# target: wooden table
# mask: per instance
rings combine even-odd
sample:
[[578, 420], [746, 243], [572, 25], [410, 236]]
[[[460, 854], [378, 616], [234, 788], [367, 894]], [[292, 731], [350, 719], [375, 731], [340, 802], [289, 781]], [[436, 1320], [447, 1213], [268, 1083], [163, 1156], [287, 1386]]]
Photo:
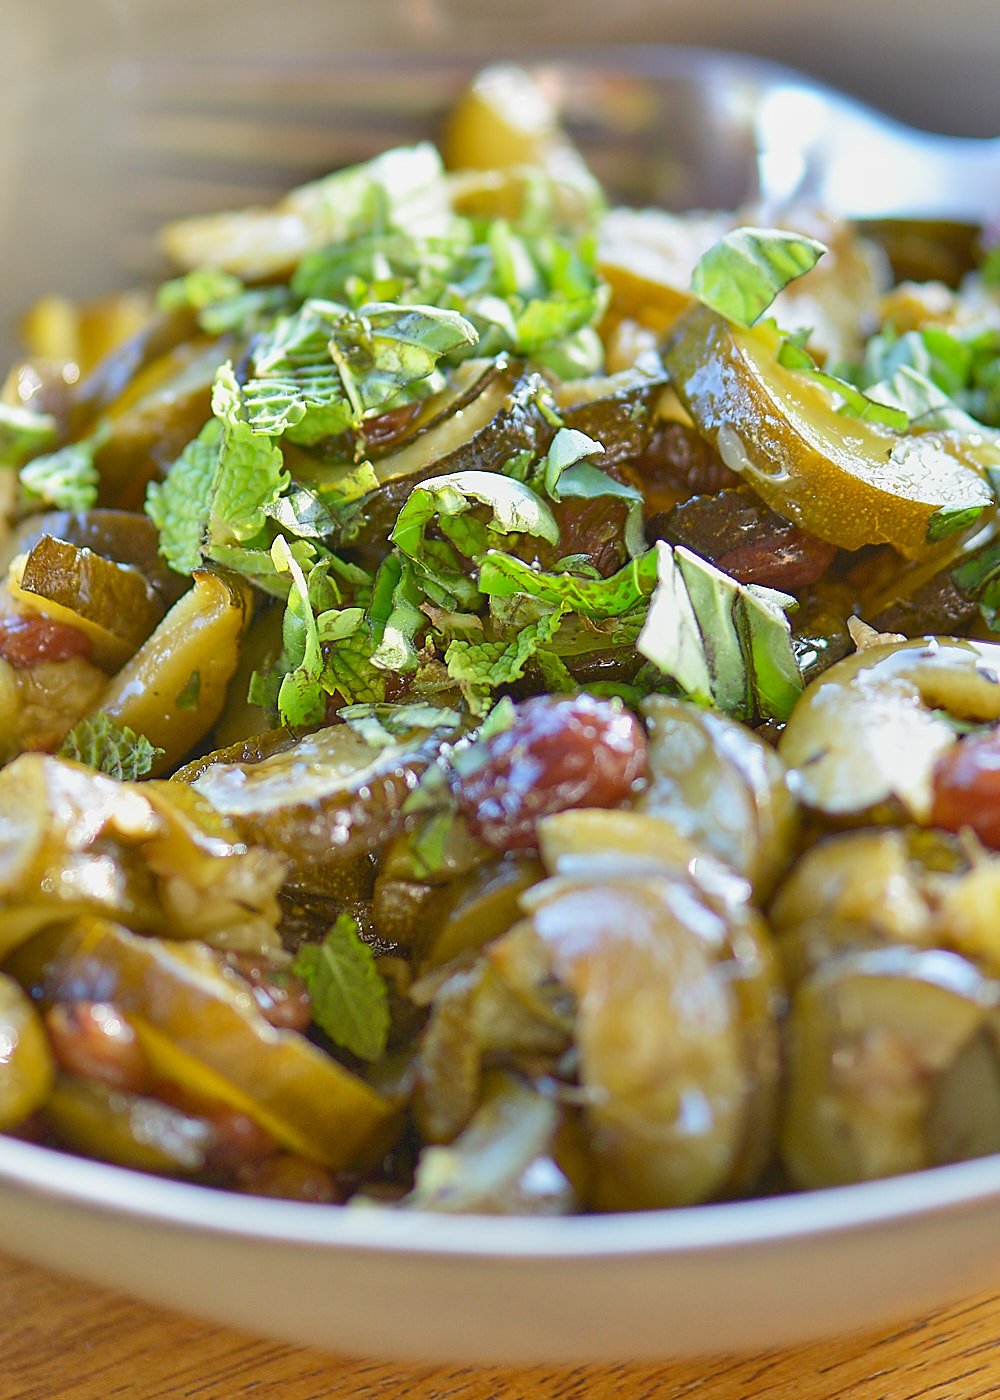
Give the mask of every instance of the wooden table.
[[971, 1400], [994, 1400], [1000, 1393], [1000, 1295], [978, 1298], [886, 1332], [743, 1357], [629, 1366], [498, 1368], [409, 1366], [373, 1361], [351, 1361], [263, 1341], [186, 1319], [55, 1276], [0, 1256], [0, 1400], [229, 1400], [246, 1395], [255, 1400], [404, 1400], [700, 1400]]

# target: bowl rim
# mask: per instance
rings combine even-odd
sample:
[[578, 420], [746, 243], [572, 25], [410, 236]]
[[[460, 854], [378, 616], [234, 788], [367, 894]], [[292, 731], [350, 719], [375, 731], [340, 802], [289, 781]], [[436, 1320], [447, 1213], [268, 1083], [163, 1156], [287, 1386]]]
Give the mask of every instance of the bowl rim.
[[249, 1196], [142, 1173], [11, 1138], [0, 1138], [0, 1189], [144, 1225], [296, 1248], [463, 1258], [480, 1257], [493, 1261], [591, 1259], [697, 1254], [804, 1242], [809, 1239], [907, 1224], [917, 1218], [966, 1212], [1000, 1200], [1000, 1154], [868, 1182], [755, 1199], [625, 1213], [562, 1217], [461, 1215], [373, 1206], [322, 1205]]

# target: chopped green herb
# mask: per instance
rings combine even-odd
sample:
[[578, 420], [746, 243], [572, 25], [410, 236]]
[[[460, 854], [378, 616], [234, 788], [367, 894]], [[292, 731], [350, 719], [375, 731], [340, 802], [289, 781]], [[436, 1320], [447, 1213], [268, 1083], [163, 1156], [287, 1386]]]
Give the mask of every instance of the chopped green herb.
[[840, 413], [882, 425], [899, 432], [905, 432], [909, 425], [909, 415], [901, 405], [886, 402], [863, 392], [850, 382], [818, 368], [808, 351], [792, 337], [783, 337], [776, 356], [782, 366], [805, 374], [841, 399]]
[[384, 1052], [390, 1024], [386, 984], [377, 968], [372, 950], [360, 937], [356, 920], [348, 914], [342, 914], [320, 944], [306, 943], [300, 947], [292, 966], [293, 972], [305, 981], [311, 997], [313, 1020], [334, 1042], [360, 1058], [375, 1061]]
[[754, 325], [784, 288], [810, 270], [827, 249], [815, 239], [781, 230], [744, 227], [728, 233], [702, 256], [692, 273], [691, 290], [698, 299], [731, 321], [745, 327]]
[[299, 311], [278, 321], [271, 336], [256, 345], [251, 375], [242, 392], [241, 414], [256, 432], [285, 437], [306, 446], [357, 428], [366, 419], [425, 395], [431, 386], [428, 381], [439, 360], [455, 348], [474, 345], [479, 337], [471, 323], [454, 311], [428, 306], [402, 306], [390, 303], [371, 303], [353, 310], [335, 303], [310, 299]]
[[928, 520], [927, 533], [927, 543], [934, 543], [966, 529], [975, 524], [983, 515], [985, 507], [981, 506], [971, 507], [941, 508], [934, 512]]
[[308, 728], [322, 723], [326, 710], [326, 696], [321, 683], [324, 661], [316, 619], [311, 605], [308, 585], [304, 574], [283, 536], [278, 536], [272, 545], [271, 554], [277, 571], [291, 575], [292, 581], [284, 622], [284, 638], [286, 655], [289, 665], [278, 692], [278, 710], [282, 723], [292, 727]]
[[106, 436], [103, 429], [87, 438], [45, 455], [36, 457], [20, 470], [20, 482], [30, 499], [61, 510], [80, 511], [90, 509], [97, 501], [99, 474], [94, 462], [95, 454]]
[[656, 582], [656, 553], [650, 549], [609, 578], [582, 578], [568, 572], [546, 573], [535, 569], [514, 556], [492, 551], [480, 558], [479, 588], [486, 594], [497, 597], [509, 597], [523, 592], [547, 604], [595, 618], [619, 616], [640, 604], [650, 595]]
[[218, 469], [223, 431], [221, 422], [213, 417], [173, 464], [163, 483], [151, 482], [147, 489], [145, 511], [160, 532], [159, 550], [171, 568], [180, 573], [189, 574], [201, 564], [206, 541], [212, 487]]
[[243, 293], [245, 288], [241, 279], [232, 274], [213, 267], [202, 267], [191, 271], [183, 276], [161, 284], [157, 293], [157, 306], [165, 311], [186, 307], [199, 311], [212, 304], [235, 297]]
[[562, 610], [557, 610], [520, 629], [513, 637], [489, 641], [471, 642], [456, 638], [450, 642], [445, 654], [445, 663], [452, 678], [457, 682], [472, 713], [480, 716], [488, 708], [492, 692], [498, 687], [509, 684], [523, 675], [526, 666], [539, 649], [553, 639], [562, 619]]
[[149, 773], [154, 763], [164, 752], [127, 726], [121, 725], [104, 713], [99, 713], [91, 717], [82, 719], [70, 730], [58, 751], [60, 756], [78, 761], [119, 780], [130, 781], [138, 780]]
[[790, 596], [756, 585], [743, 585], [683, 547], [672, 548], [661, 542], [657, 546], [658, 581], [644, 626], [636, 644], [638, 650], [694, 699], [750, 723], [759, 718], [787, 719], [804, 683], [791, 645], [791, 630], [784, 611], [797, 604]]

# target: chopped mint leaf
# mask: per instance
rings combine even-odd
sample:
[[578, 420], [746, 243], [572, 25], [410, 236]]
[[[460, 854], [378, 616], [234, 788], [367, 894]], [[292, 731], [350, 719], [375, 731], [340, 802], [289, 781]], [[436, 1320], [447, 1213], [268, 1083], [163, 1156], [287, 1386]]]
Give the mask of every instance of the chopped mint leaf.
[[326, 697], [321, 683], [324, 661], [318, 630], [310, 599], [306, 577], [283, 536], [278, 535], [271, 548], [271, 554], [277, 571], [291, 574], [292, 581], [283, 627], [285, 646], [291, 665], [281, 683], [278, 694], [278, 712], [282, 723], [291, 727], [310, 727], [321, 723], [326, 714]]
[[341, 641], [356, 634], [364, 621], [365, 614], [363, 609], [358, 606], [341, 609], [329, 609], [320, 613], [316, 618], [317, 630], [321, 643]]
[[[957, 326], [928, 324], [900, 335], [891, 325], [868, 341], [858, 383], [874, 397], [907, 403], [918, 428], [951, 427], [958, 431], [973, 431], [981, 424], [1000, 426], [1000, 402], [994, 390], [1000, 375], [1000, 330], [988, 324], [975, 323]], [[940, 394], [930, 399], [924, 387], [929, 381]]]
[[525, 593], [545, 603], [592, 618], [620, 616], [640, 604], [652, 593], [657, 579], [656, 550], [649, 550], [609, 578], [582, 578], [569, 572], [547, 573], [536, 570], [516, 557], [493, 550], [478, 559], [480, 591], [494, 597], [510, 597], [520, 593]]
[[310, 538], [323, 538], [330, 535], [337, 528], [337, 522], [318, 493], [307, 486], [299, 485], [286, 494], [261, 506], [263, 513], [295, 536]]
[[234, 334], [247, 338], [267, 328], [278, 313], [288, 309], [291, 299], [285, 286], [267, 286], [245, 291], [207, 305], [197, 313], [200, 330], [211, 336]]
[[554, 652], [541, 648], [534, 654], [533, 662], [541, 677], [545, 690], [550, 693], [572, 693], [578, 689], [578, 684], [562, 659]]
[[544, 291], [544, 286], [538, 266], [529, 251], [526, 242], [512, 230], [510, 224], [505, 219], [495, 219], [489, 226], [487, 234], [488, 245], [492, 254], [496, 287], [501, 296], [529, 298]]
[[426, 140], [410, 147], [392, 148], [363, 163], [341, 169], [297, 189], [285, 200], [308, 220], [318, 247], [323, 243], [354, 238], [389, 225], [411, 231], [416, 236], [429, 238], [446, 234], [452, 219], [448, 186], [441, 158], [434, 145]]
[[145, 511], [160, 532], [160, 552], [171, 568], [181, 574], [191, 574], [201, 563], [206, 540], [212, 487], [218, 467], [223, 432], [221, 423], [213, 417], [173, 464], [162, 483], [151, 482], [147, 489]]
[[255, 349], [251, 376], [243, 390], [242, 414], [253, 429], [307, 446], [356, 428], [366, 419], [426, 394], [430, 377], [440, 359], [457, 348], [476, 344], [476, 329], [459, 313], [430, 306], [402, 306], [391, 303], [369, 303], [354, 311], [332, 302], [309, 300], [295, 314], [280, 318], [273, 330]]
[[535, 453], [529, 449], [522, 449], [515, 453], [504, 463], [500, 469], [503, 474], [526, 484], [528, 480], [535, 462]]
[[925, 380], [930, 379], [948, 396], [966, 386], [971, 375], [974, 357], [971, 347], [942, 327], [926, 327], [899, 335], [892, 327], [870, 338], [865, 351], [862, 387], [869, 388], [877, 384], [891, 382], [902, 369], [913, 370]]
[[371, 652], [371, 644], [366, 628], [360, 627], [355, 632], [324, 649], [324, 662], [321, 678], [323, 690], [330, 695], [339, 695], [348, 703], [382, 703], [386, 699], [387, 673], [375, 666]]
[[241, 393], [231, 366], [227, 364], [218, 371], [213, 389], [212, 405], [214, 414], [223, 424], [221, 448], [210, 495], [209, 545], [245, 544], [259, 534], [266, 521], [266, 510], [276, 503], [289, 481], [280, 449], [266, 433], [257, 431], [244, 419]]
[[305, 981], [311, 998], [313, 1021], [336, 1043], [362, 1059], [376, 1061], [385, 1051], [390, 1022], [386, 984], [377, 968], [372, 950], [360, 937], [356, 920], [346, 913], [341, 915], [320, 944], [310, 943], [301, 944], [291, 970]]
[[811, 238], [782, 230], [744, 227], [728, 233], [702, 256], [692, 273], [691, 290], [698, 299], [729, 320], [747, 328], [754, 325], [784, 288], [811, 269], [827, 249], [823, 244]]
[[487, 528], [498, 533], [526, 533], [556, 544], [559, 537], [558, 527], [551, 512], [538, 495], [523, 483], [497, 473], [472, 470], [429, 479], [416, 486], [400, 511], [390, 538], [407, 557], [418, 560], [424, 548], [423, 532], [434, 517], [454, 517], [462, 514], [478, 503], [490, 507], [491, 517]]
[[344, 432], [356, 417], [352, 405], [348, 402], [329, 350], [334, 318], [349, 314], [345, 308], [310, 302], [294, 313], [280, 318], [271, 331], [255, 348], [251, 377], [243, 387], [242, 411], [248, 424], [258, 432], [276, 437], [284, 434], [305, 445]]
[[[930, 362], [927, 370], [923, 371], [942, 391], [950, 396], [959, 391], [968, 384], [976, 368], [976, 363], [984, 348], [996, 355], [998, 349], [996, 331], [990, 332], [976, 344], [977, 337], [964, 338], [941, 326], [927, 325], [919, 332]], [[919, 365], [913, 367], [919, 370]]]
[[587, 327], [593, 326], [601, 320], [610, 298], [610, 287], [600, 284], [586, 296], [566, 300], [533, 298], [515, 318], [515, 342], [511, 348], [518, 353], [531, 357], [542, 352], [548, 347], [560, 344]]
[[461, 723], [461, 717], [457, 711], [449, 707], [435, 706], [422, 701], [401, 704], [355, 704], [342, 707], [338, 716], [373, 747], [384, 747], [396, 743], [403, 737], [411, 737], [418, 731], [431, 732], [435, 731], [448, 732], [456, 730]]
[[157, 305], [160, 310], [167, 311], [189, 307], [197, 312], [212, 304], [243, 294], [245, 288], [243, 281], [233, 274], [214, 267], [201, 267], [193, 270], [182, 276], [163, 283], [157, 291]]
[[25, 461], [51, 446], [57, 435], [56, 420], [50, 415], [37, 413], [24, 407], [0, 403], [0, 466], [19, 466]]
[[391, 553], [384, 561], [375, 580], [369, 612], [372, 634], [372, 664], [378, 668], [402, 674], [415, 670], [417, 666], [417, 635], [426, 625], [426, 616], [421, 610], [423, 593], [416, 581], [412, 562], [398, 553]]
[[454, 772], [465, 778], [477, 770], [490, 758], [488, 741], [497, 735], [510, 729], [518, 716], [513, 702], [509, 696], [503, 696], [493, 706], [482, 720], [477, 730], [462, 743], [457, 744], [448, 761]]
[[977, 600], [977, 604], [980, 616], [988, 630], [994, 633], [1000, 633], [1000, 578], [994, 577], [989, 583], [985, 584], [979, 593]]
[[482, 714], [487, 708], [492, 691], [521, 677], [527, 664], [541, 647], [552, 640], [562, 620], [562, 610], [555, 610], [520, 630], [514, 638], [477, 642], [456, 638], [450, 642], [445, 653], [445, 663], [450, 675], [459, 685], [470, 710], [475, 714]]
[[510, 697], [504, 696], [494, 705], [480, 725], [476, 735], [477, 742], [487, 740], [502, 732], [509, 730], [514, 723], [517, 716], [513, 702]]
[[573, 332], [562, 340], [550, 345], [543, 345], [534, 351], [531, 357], [534, 363], [552, 371], [559, 379], [570, 380], [586, 378], [602, 374], [606, 362], [603, 342], [593, 325], [588, 324]]
[[906, 414], [911, 428], [923, 430], [944, 430], [962, 432], [981, 432], [982, 428], [930, 379], [911, 366], [905, 364], [898, 367], [889, 379], [876, 384], [867, 389], [868, 397], [898, 408]]
[[348, 376], [355, 376], [354, 391], [366, 417], [374, 416], [390, 405], [411, 401], [400, 392], [426, 381], [441, 358], [456, 349], [476, 346], [478, 335], [470, 322], [456, 311], [421, 305], [400, 306], [385, 302], [360, 306], [353, 322], [334, 335], [331, 350], [349, 397]]
[[744, 586], [683, 547], [672, 548], [661, 542], [657, 546], [658, 582], [636, 647], [690, 696], [704, 704], [714, 704], [729, 715], [750, 722], [760, 717], [786, 720], [804, 684], [793, 651], [785, 609], [794, 605], [794, 598], [756, 585]]
[[45, 455], [36, 457], [20, 469], [19, 480], [30, 499], [60, 510], [83, 511], [92, 508], [97, 501], [99, 476], [95, 463], [95, 453], [106, 438], [106, 431], [100, 429], [89, 437]]
[[313, 676], [302, 666], [285, 673], [281, 680], [277, 697], [277, 711], [282, 724], [290, 728], [314, 728], [324, 720], [326, 707], [325, 696], [317, 678]]
[[348, 504], [352, 504], [379, 486], [379, 479], [371, 463], [366, 460], [359, 463], [354, 470], [337, 478], [335, 491], [336, 497], [335, 503], [338, 507]]
[[951, 570], [951, 579], [960, 593], [976, 602], [983, 618], [990, 630], [996, 632], [1000, 631], [1000, 542], [994, 541], [979, 549]]
[[440, 870], [444, 862], [448, 839], [453, 827], [455, 818], [454, 812], [448, 805], [440, 810], [429, 814], [419, 826], [410, 839], [409, 848], [414, 871], [418, 879], [425, 879]]
[[[497, 534], [530, 534], [554, 544], [558, 541], [558, 527], [550, 509], [535, 492], [522, 482], [498, 473], [473, 470], [425, 480], [415, 487], [401, 509], [389, 539], [410, 560], [421, 587], [437, 607], [475, 609], [481, 601], [477, 587], [460, 565], [455, 549], [471, 560], [487, 551]], [[426, 539], [425, 530], [434, 520], [448, 542]], [[485, 524], [471, 509], [478, 504], [488, 507], [491, 516]]]
[[407, 290], [406, 301], [430, 300], [419, 292], [440, 292], [450, 283], [458, 282], [471, 269], [470, 254], [472, 231], [467, 221], [455, 217], [445, 237], [423, 238], [398, 227], [363, 233], [353, 238], [333, 241], [307, 256], [299, 266], [292, 279], [292, 291], [303, 300], [346, 301], [353, 281], [366, 288], [378, 282], [394, 280]]
[[96, 770], [123, 781], [135, 781], [149, 773], [154, 763], [165, 752], [127, 726], [121, 725], [104, 713], [99, 713], [91, 717], [82, 719], [70, 730], [58, 751], [59, 756], [83, 763]]
[[[595, 254], [591, 239], [576, 237], [572, 240], [550, 230], [537, 233], [519, 232], [504, 220], [474, 222], [453, 215], [445, 233], [428, 239], [412, 229], [394, 226], [391, 210], [386, 220], [355, 237], [334, 241], [306, 257], [293, 278], [293, 289], [301, 298], [326, 300], [358, 307], [362, 301], [388, 301], [410, 305], [435, 305], [462, 314], [479, 333], [478, 355], [508, 350], [537, 359], [562, 377], [578, 377], [601, 370], [604, 348], [594, 328], [606, 309], [609, 292], [594, 270]], [[448, 355], [452, 362], [465, 356], [472, 346], [456, 346]]]
[[[237, 573], [264, 592], [277, 599], [286, 600], [290, 591], [291, 581], [288, 575], [279, 574], [268, 547], [243, 547], [232, 545], [214, 545], [211, 549], [211, 557], [214, 562]], [[313, 562], [313, 552], [307, 542], [292, 538], [289, 544], [292, 554], [303, 567], [310, 567]]]

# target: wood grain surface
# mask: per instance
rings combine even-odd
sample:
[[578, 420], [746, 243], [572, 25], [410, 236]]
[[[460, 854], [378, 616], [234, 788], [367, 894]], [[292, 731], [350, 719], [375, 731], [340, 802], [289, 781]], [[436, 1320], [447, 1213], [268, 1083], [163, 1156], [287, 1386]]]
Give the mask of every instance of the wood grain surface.
[[334, 1397], [383, 1400], [830, 1400], [975, 1400], [1000, 1395], [1000, 1296], [981, 1297], [888, 1331], [747, 1356], [665, 1363], [564, 1368], [438, 1367], [349, 1360], [275, 1344], [186, 1319], [76, 1283], [0, 1256], [0, 1400], [228, 1400], [245, 1395], [257, 1400], [330, 1400]]

